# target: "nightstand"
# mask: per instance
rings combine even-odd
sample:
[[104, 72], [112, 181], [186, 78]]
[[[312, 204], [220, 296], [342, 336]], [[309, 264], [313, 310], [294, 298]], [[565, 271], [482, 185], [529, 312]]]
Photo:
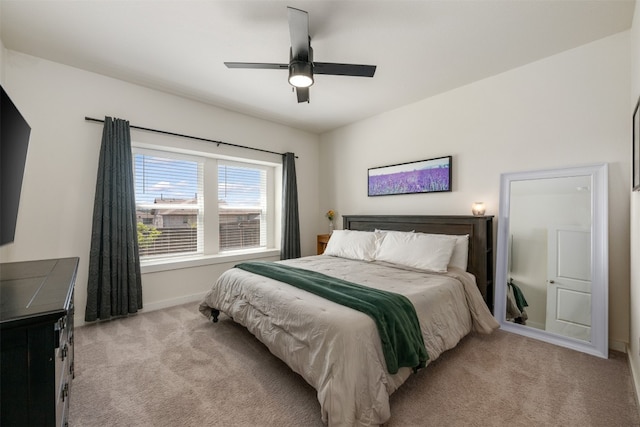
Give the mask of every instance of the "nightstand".
[[331, 235], [329, 234], [319, 234], [321, 235], [317, 235], [317, 254], [319, 255], [323, 254], [325, 250]]

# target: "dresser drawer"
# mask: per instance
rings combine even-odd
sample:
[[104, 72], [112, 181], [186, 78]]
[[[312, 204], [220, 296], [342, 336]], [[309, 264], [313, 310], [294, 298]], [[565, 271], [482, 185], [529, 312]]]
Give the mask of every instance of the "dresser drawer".
[[69, 341], [70, 331], [67, 326], [67, 316], [65, 316], [56, 323], [58, 339], [56, 343], [57, 347], [55, 350], [55, 375], [56, 407], [55, 412], [56, 426], [64, 425], [64, 420], [68, 412], [71, 376], [70, 375], [72, 363], [71, 357], [72, 351]]
[[73, 376], [73, 317], [72, 310], [69, 310], [66, 315], [60, 318], [55, 324], [56, 347], [55, 350], [55, 375], [56, 381], [55, 385], [56, 395], [56, 407], [55, 411], [56, 427], [65, 426], [69, 410], [69, 400], [72, 376]]
[[56, 427], [66, 426], [69, 410], [69, 405], [70, 379], [71, 378], [67, 377], [65, 382], [62, 383], [60, 388], [58, 392], [55, 413]]
[[68, 329], [69, 329], [67, 324], [69, 316], [67, 315], [61, 317], [55, 322], [54, 326], [55, 346], [58, 351], [62, 346], [62, 344], [68, 340]]

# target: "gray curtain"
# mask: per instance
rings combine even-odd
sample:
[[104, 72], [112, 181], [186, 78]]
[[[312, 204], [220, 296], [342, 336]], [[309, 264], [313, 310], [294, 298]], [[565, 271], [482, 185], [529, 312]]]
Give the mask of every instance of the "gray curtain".
[[299, 218], [298, 207], [298, 198], [296, 177], [295, 164], [295, 154], [290, 152], [283, 154], [283, 192], [282, 219], [281, 260], [301, 257], [300, 244]]
[[105, 117], [95, 196], [89, 267], [85, 321], [92, 321], [135, 313], [142, 308], [142, 293], [137, 234], [132, 156], [129, 122], [124, 120]]

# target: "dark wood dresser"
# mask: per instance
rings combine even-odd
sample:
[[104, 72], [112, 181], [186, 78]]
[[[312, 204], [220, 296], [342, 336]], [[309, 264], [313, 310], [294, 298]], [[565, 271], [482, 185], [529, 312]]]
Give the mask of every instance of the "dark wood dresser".
[[69, 396], [74, 367], [73, 334], [73, 293], [79, 258], [65, 258], [0, 264], [0, 349], [1, 353], [0, 378], [0, 426], [67, 426], [69, 407]]

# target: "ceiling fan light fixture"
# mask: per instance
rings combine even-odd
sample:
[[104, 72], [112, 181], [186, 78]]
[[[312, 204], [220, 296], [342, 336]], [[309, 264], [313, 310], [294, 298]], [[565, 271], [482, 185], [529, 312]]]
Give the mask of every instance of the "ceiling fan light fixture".
[[292, 61], [289, 66], [289, 82], [292, 86], [297, 87], [303, 88], [310, 87], [314, 82], [312, 68], [311, 63], [307, 62], [297, 61]]

